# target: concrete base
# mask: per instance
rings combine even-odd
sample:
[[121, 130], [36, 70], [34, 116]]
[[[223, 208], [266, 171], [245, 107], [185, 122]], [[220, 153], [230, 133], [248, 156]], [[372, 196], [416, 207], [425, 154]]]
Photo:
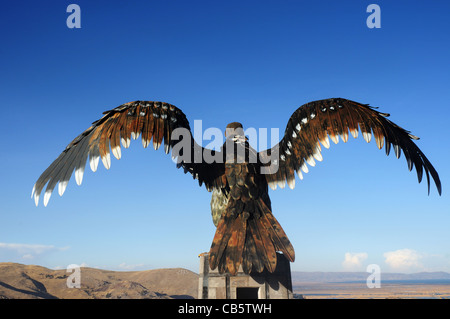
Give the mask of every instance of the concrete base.
[[242, 267], [240, 267], [238, 273], [233, 276], [228, 273], [220, 274], [217, 269], [211, 270], [209, 266], [209, 255], [206, 253], [200, 255], [200, 261], [198, 299], [293, 299], [290, 265], [289, 261], [281, 254], [277, 253], [277, 267], [273, 274], [265, 270], [261, 273], [253, 273], [248, 275], [243, 272]]

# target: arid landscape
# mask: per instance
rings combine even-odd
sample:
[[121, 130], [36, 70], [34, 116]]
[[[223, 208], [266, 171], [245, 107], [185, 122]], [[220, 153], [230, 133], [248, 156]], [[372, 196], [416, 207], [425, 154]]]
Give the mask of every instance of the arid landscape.
[[450, 299], [450, 284], [425, 284], [403, 283], [388, 283], [382, 284], [380, 288], [373, 288], [369, 289], [365, 283], [305, 283], [294, 286], [294, 292], [301, 295], [306, 299]]
[[295, 294], [300, 295], [306, 299], [450, 299], [450, 274], [443, 272], [425, 272], [409, 274], [397, 273], [385, 273], [381, 275], [379, 287], [369, 288], [367, 284], [368, 273], [364, 272], [292, 272], [293, 290]]
[[[181, 268], [147, 270], [143, 271], [113, 271], [81, 267], [80, 276], [81, 280], [79, 288], [68, 288], [68, 282], [72, 273], [65, 270], [54, 270], [39, 266], [14, 263], [0, 263], [0, 299], [173, 299], [192, 299], [197, 298], [198, 284], [199, 277], [197, 273]], [[367, 277], [367, 273], [320, 273], [292, 272], [293, 288], [296, 298], [314, 299], [450, 299], [450, 273], [421, 273], [408, 275], [402, 274], [386, 274], [381, 282], [380, 288], [369, 289], [363, 279]]]
[[67, 284], [69, 277], [72, 273], [65, 270], [53, 270], [43, 267], [31, 265], [25, 265], [14, 263], [0, 263], [0, 299], [34, 299], [38, 298], [51, 299], [141, 299], [147, 298], [152, 299], [197, 298], [198, 274], [181, 268], [126, 272], [122, 271], [111, 271], [92, 268], [81, 268], [81, 288], [68, 288]]

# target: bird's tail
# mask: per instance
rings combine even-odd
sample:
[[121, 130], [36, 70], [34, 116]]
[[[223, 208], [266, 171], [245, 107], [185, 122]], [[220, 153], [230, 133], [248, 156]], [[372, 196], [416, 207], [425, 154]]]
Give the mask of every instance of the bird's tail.
[[282, 252], [289, 261], [293, 262], [295, 258], [294, 250], [290, 242], [281, 226], [275, 218], [270, 210], [261, 198], [253, 199], [245, 202], [237, 199], [230, 198], [225, 215], [221, 219], [217, 227], [216, 231], [209, 254], [209, 263], [212, 270], [218, 267], [220, 273], [228, 272], [235, 276], [241, 264], [244, 272], [248, 274], [252, 272], [261, 272], [266, 268], [270, 273], [274, 272], [277, 262], [276, 251]]

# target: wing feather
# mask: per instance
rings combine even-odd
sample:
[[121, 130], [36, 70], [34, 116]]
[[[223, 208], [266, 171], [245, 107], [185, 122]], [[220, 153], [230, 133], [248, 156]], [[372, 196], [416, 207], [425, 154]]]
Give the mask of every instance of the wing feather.
[[315, 160], [322, 160], [321, 149], [319, 142], [326, 148], [330, 147], [329, 138], [336, 144], [339, 142], [339, 137], [346, 143], [348, 139], [348, 131], [354, 138], [358, 138], [358, 128], [366, 142], [370, 142], [373, 138], [379, 150], [385, 147], [386, 155], [388, 156], [392, 146], [396, 157], [400, 158], [402, 150], [406, 160], [409, 171], [415, 166], [419, 184], [422, 180], [424, 170], [427, 178], [428, 194], [430, 190], [430, 176], [434, 181], [439, 194], [443, 191], [438, 173], [430, 162], [414, 142], [418, 138], [388, 119], [389, 114], [378, 112], [374, 107], [349, 100], [340, 98], [333, 98], [308, 103], [303, 105], [294, 112], [289, 120], [283, 137], [279, 144], [268, 150], [266, 154], [274, 154], [278, 149], [280, 153], [279, 158], [274, 158], [267, 162], [266, 166], [273, 164], [276, 159], [279, 163], [279, 169], [266, 174], [266, 179], [273, 190], [278, 185], [283, 185], [287, 179], [289, 186], [294, 187], [291, 173], [294, 169], [302, 180], [303, 176], [301, 172], [308, 173], [307, 163], [311, 166], [316, 165]]
[[144, 122], [143, 124], [142, 143], [144, 148], [147, 148], [150, 143], [152, 139], [153, 133], [153, 126], [154, 120], [153, 122], [152, 114], [150, 110], [147, 110], [145, 116]]
[[192, 136], [189, 124], [183, 112], [174, 106], [167, 103], [148, 101], [136, 101], [126, 103], [104, 113], [103, 117], [96, 121], [86, 130], [74, 139], [47, 169], [40, 176], [33, 187], [32, 195], [37, 206], [41, 194], [46, 186], [44, 194], [44, 204], [46, 206], [55, 187], [59, 182], [58, 189], [59, 195], [63, 194], [74, 171], [77, 184], [81, 184], [83, 177], [86, 163], [89, 157], [90, 169], [95, 172], [98, 167], [99, 159], [108, 170], [111, 166], [111, 151], [115, 158], [121, 159], [121, 145], [125, 148], [129, 147], [131, 138], [136, 139], [141, 135], [143, 147], [147, 147], [153, 139], [154, 149], [159, 149], [164, 139], [164, 152], [169, 153], [176, 141], [171, 139], [172, 132], [179, 128], [184, 128], [190, 141], [191, 157], [172, 154], [173, 157], [178, 157], [177, 167], [183, 167], [184, 171], [192, 174], [194, 179], [198, 179], [200, 185], [204, 184], [208, 190], [225, 187], [226, 181], [224, 163], [215, 162], [210, 164], [203, 161], [194, 161], [193, 156], [194, 152], [193, 148], [197, 147], [197, 153], [205, 150], [196, 144]]

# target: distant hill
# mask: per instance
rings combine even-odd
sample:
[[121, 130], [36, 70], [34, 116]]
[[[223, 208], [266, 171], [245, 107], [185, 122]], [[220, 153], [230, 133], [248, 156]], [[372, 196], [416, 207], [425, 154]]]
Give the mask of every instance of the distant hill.
[[81, 268], [81, 288], [67, 288], [67, 281], [71, 273], [65, 270], [53, 270], [39, 266], [14, 263], [0, 263], [0, 299], [54, 299], [58, 298], [65, 299], [152, 299], [197, 298], [198, 282], [198, 274], [182, 268], [124, 272], [120, 271], [111, 271], [92, 268]]
[[[357, 282], [366, 281], [369, 275], [367, 272], [303, 272], [293, 271], [291, 275], [293, 283], [299, 282], [306, 283], [322, 283], [329, 282], [327, 283], [346, 282]], [[437, 281], [441, 280], [444, 281], [450, 281], [450, 273], [442, 272], [421, 272], [419, 273], [408, 274], [398, 273], [381, 273], [381, 281]]]
[[[67, 281], [71, 273], [64, 270], [52, 270], [44, 267], [33, 265], [26, 265], [15, 263], [0, 263], [0, 299], [54, 299], [58, 298], [65, 299], [161, 299], [198, 298], [198, 285], [199, 275], [191, 271], [182, 268], [160, 269], [140, 271], [112, 271], [93, 268], [81, 268], [81, 288], [67, 288]], [[293, 286], [305, 283], [319, 284], [324, 283], [338, 283], [365, 282], [370, 273], [364, 272], [304, 272], [292, 271], [292, 278]], [[391, 273], [381, 273], [381, 282], [392, 281], [446, 281], [450, 284], [450, 274], [445, 272], [423, 272], [411, 274]]]

